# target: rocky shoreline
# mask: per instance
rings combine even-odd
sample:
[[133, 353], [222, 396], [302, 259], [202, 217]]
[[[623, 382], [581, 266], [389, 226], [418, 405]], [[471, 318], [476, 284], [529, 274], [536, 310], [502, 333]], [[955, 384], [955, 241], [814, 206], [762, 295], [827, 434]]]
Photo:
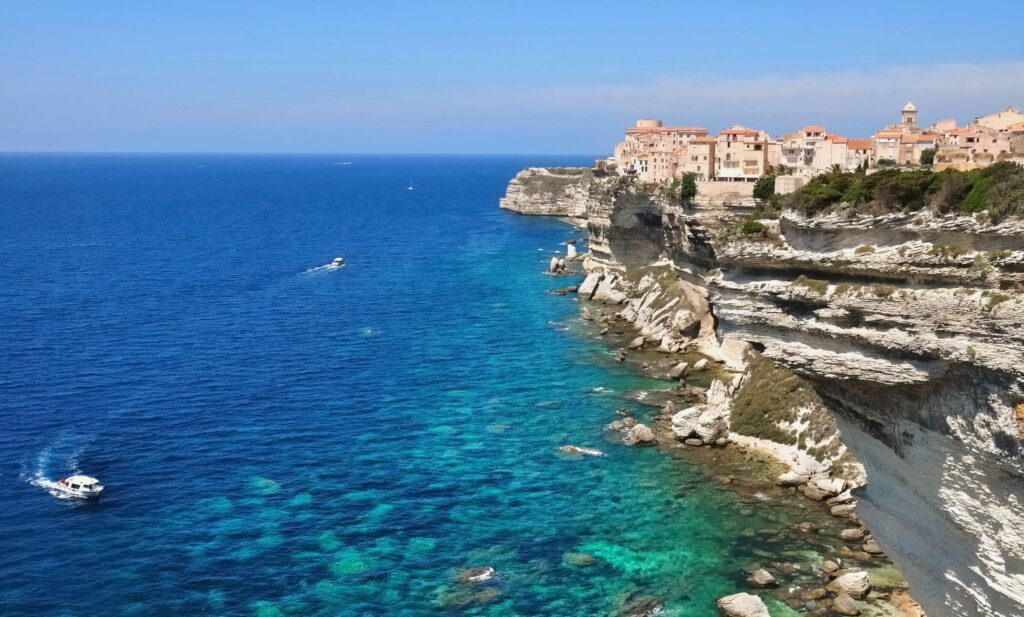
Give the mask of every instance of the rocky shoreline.
[[[725, 616], [748, 617], [769, 614], [762, 595], [804, 615], [887, 615], [895, 617], [919, 617], [925, 614], [910, 597], [904, 581], [856, 515], [856, 504], [846, 480], [831, 477], [818, 461], [781, 444], [732, 433], [728, 423], [731, 401], [742, 385], [745, 372], [717, 356], [696, 351], [683, 336], [669, 342], [663, 330], [635, 326], [639, 314], [651, 307], [625, 305], [629, 297], [615, 286], [616, 279], [590, 274], [580, 284], [549, 291], [580, 303], [585, 335], [602, 341], [617, 361], [627, 362], [646, 377], [666, 382], [665, 390], [647, 390], [640, 405], [653, 409], [645, 423], [631, 407], [620, 407], [606, 428], [610, 441], [633, 447], [652, 446], [708, 469], [709, 479], [746, 497], [755, 509], [762, 499], [776, 499], [792, 505], [810, 500], [821, 503], [805, 506], [807, 517], [786, 529], [748, 529], [743, 533], [779, 547], [778, 556], [761, 549], [739, 575], [746, 589], [720, 601], [718, 609]], [[583, 274], [573, 266], [584, 262], [584, 256], [570, 249], [564, 257], [552, 257], [547, 274]], [[700, 320], [692, 313], [674, 318], [674, 332], [698, 335]], [[603, 456], [600, 450], [565, 444], [561, 452], [571, 456]], [[647, 599], [628, 615], [653, 615], [660, 605]], [[804, 552], [799, 560], [792, 559], [797, 550]]]
[[[611, 332], [607, 318], [627, 321], [623, 339], [612, 343], [619, 359], [679, 354], [684, 358], [658, 369], [667, 374], [690, 354], [701, 354], [733, 376], [722, 380], [729, 397], [727, 420], [731, 444], [764, 449], [790, 466], [800, 491], [816, 497], [845, 482], [856, 502], [855, 511], [903, 573], [924, 609], [933, 615], [1011, 617], [1024, 612], [1024, 510], [1018, 507], [1024, 488], [1024, 301], [1019, 296], [1024, 249], [1019, 220], [990, 225], [985, 216], [948, 215], [925, 211], [883, 216], [841, 211], [809, 217], [795, 210], [764, 212], [758, 203], [724, 194], [681, 201], [665, 188], [597, 169], [524, 170], [511, 181], [501, 207], [511, 211], [567, 218], [586, 228], [588, 248], [581, 258], [586, 276], [575, 293], [599, 328]], [[720, 434], [725, 409], [702, 400], [675, 408], [676, 425], [692, 439]]]

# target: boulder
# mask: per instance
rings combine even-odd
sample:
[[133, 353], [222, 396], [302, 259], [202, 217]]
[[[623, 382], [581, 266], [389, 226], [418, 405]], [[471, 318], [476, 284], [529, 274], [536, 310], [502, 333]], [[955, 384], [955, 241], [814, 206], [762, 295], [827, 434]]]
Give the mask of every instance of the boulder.
[[811, 478], [808, 483], [816, 488], [828, 498], [835, 496], [843, 492], [846, 487], [845, 481], [833, 478], [823, 475], [818, 475]]
[[582, 310], [581, 315], [582, 319], [588, 321], [593, 321], [594, 318], [590, 311], [586, 306]]
[[567, 251], [566, 258], [568, 261], [572, 261], [577, 258], [578, 254], [577, 250], [574, 244], [567, 244]]
[[809, 601], [815, 600], [819, 600], [823, 598], [827, 595], [826, 589], [819, 587], [806, 592], [801, 595], [801, 599]]
[[680, 362], [671, 368], [668, 374], [669, 378], [676, 380], [683, 378], [687, 373], [690, 365], [686, 362]]
[[864, 552], [873, 555], [883, 554], [881, 547], [877, 543], [873, 537], [868, 539], [862, 546]]
[[830, 495], [823, 491], [816, 485], [810, 482], [801, 487], [801, 490], [806, 497], [816, 501], [823, 501]]
[[629, 349], [641, 349], [645, 341], [645, 337], [641, 336], [638, 336], [631, 341], [628, 346]]
[[603, 276], [600, 272], [595, 271], [589, 273], [579, 287], [578, 293], [584, 300], [591, 300]]
[[621, 362], [625, 361], [625, 360], [627, 356], [627, 352], [623, 349], [618, 349], [616, 352], [616, 361]]
[[549, 263], [548, 273], [559, 273], [559, 258], [554, 256], [553, 256]]
[[866, 530], [863, 528], [849, 528], [841, 531], [840, 538], [845, 541], [854, 542], [862, 540], [866, 534]]
[[767, 607], [763, 601], [757, 596], [747, 593], [740, 593], [720, 598], [717, 602], [717, 607], [724, 617], [770, 617]]
[[778, 476], [776, 483], [778, 486], [785, 487], [791, 487], [800, 486], [804, 484], [808, 481], [809, 477], [807, 474], [791, 470]]
[[626, 297], [624, 293], [619, 290], [616, 285], [618, 280], [614, 275], [603, 278], [599, 283], [592, 297], [593, 301], [609, 304], [620, 304], [625, 301]]
[[830, 560], [826, 560], [822, 562], [821, 569], [825, 574], [833, 573], [839, 570], [839, 565], [835, 562]]
[[860, 615], [861, 611], [856, 601], [849, 595], [844, 593], [843, 593], [841, 593], [833, 600], [832, 611], [840, 615], [844, 615], [853, 616]]
[[653, 445], [657, 443], [657, 437], [650, 428], [643, 424], [635, 424], [626, 434], [622, 441], [627, 445], [634, 446]]
[[700, 359], [694, 363], [693, 368], [696, 371], [700, 371], [705, 369], [708, 365], [708, 359]]
[[866, 571], [856, 571], [843, 574], [829, 583], [826, 587], [829, 591], [839, 594], [847, 594], [853, 598], [860, 599], [866, 597], [871, 589], [870, 579]]
[[841, 518], [851, 518], [854, 516], [855, 508], [855, 504], [839, 504], [831, 507], [830, 512], [833, 516]]
[[778, 582], [774, 576], [769, 572], [763, 568], [755, 571], [750, 575], [749, 579], [751, 583], [761, 588], [768, 587], [777, 586]]
[[687, 338], [695, 338], [699, 333], [701, 323], [701, 319], [694, 313], [687, 309], [680, 309], [675, 312], [670, 323], [672, 329], [679, 334]]

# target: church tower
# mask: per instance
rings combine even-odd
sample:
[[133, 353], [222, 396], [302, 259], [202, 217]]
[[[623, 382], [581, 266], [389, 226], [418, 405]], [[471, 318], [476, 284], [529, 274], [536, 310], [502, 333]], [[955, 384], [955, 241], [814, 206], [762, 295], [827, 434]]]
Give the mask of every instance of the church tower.
[[917, 114], [917, 109], [912, 102], [908, 102], [902, 109], [901, 116], [901, 123], [906, 128], [912, 129], [916, 128]]

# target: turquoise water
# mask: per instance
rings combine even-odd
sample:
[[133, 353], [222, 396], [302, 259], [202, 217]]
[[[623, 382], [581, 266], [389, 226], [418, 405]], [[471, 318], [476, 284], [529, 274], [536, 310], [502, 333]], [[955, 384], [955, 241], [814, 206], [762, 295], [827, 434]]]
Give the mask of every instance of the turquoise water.
[[[558, 221], [516, 216], [496, 208], [508, 179], [523, 166], [584, 164], [586, 159], [509, 157], [4, 156], [0, 158], [0, 290], [0, 411], [4, 420], [0, 493], [0, 612], [5, 615], [606, 615], [650, 595], [664, 600], [668, 615], [714, 615], [714, 598], [746, 588], [740, 568], [757, 558], [807, 550], [751, 530], [785, 527], [803, 513], [777, 495], [763, 502], [709, 481], [707, 469], [654, 449], [631, 449], [610, 441], [603, 428], [623, 405], [649, 415], [626, 396], [633, 390], [664, 386], [639, 377], [582, 332], [573, 300], [544, 292], [573, 282], [542, 275], [551, 253], [579, 233]], [[55, 500], [45, 483], [75, 470], [96, 475], [109, 487], [99, 504]], [[460, 569], [493, 566], [497, 577], [483, 585], [458, 582]], [[572, 458], [556, 451], [564, 443], [600, 448], [607, 456]], [[338, 254], [349, 263], [341, 270], [316, 270]]]

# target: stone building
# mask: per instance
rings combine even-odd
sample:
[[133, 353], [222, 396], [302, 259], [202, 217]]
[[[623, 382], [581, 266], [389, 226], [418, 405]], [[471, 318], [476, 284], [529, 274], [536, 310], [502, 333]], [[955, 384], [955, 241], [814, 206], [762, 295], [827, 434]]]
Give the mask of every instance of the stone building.
[[716, 139], [709, 137], [698, 137], [691, 140], [688, 146], [683, 168], [683, 173], [693, 173], [701, 180], [711, 180], [715, 177], [716, 151]]
[[660, 120], [646, 119], [637, 122], [635, 127], [627, 129], [624, 141], [619, 143], [615, 149], [614, 157], [617, 168], [623, 173], [635, 175], [643, 182], [660, 182], [669, 181], [682, 175], [688, 144], [695, 138], [707, 136], [708, 131], [702, 127], [684, 126], [664, 126]]
[[[770, 171], [771, 167], [769, 149], [781, 149], [781, 145], [764, 132], [737, 125], [720, 132], [715, 145], [715, 179], [721, 181], [746, 181], [753, 182]], [[780, 159], [777, 151], [771, 158]]]

